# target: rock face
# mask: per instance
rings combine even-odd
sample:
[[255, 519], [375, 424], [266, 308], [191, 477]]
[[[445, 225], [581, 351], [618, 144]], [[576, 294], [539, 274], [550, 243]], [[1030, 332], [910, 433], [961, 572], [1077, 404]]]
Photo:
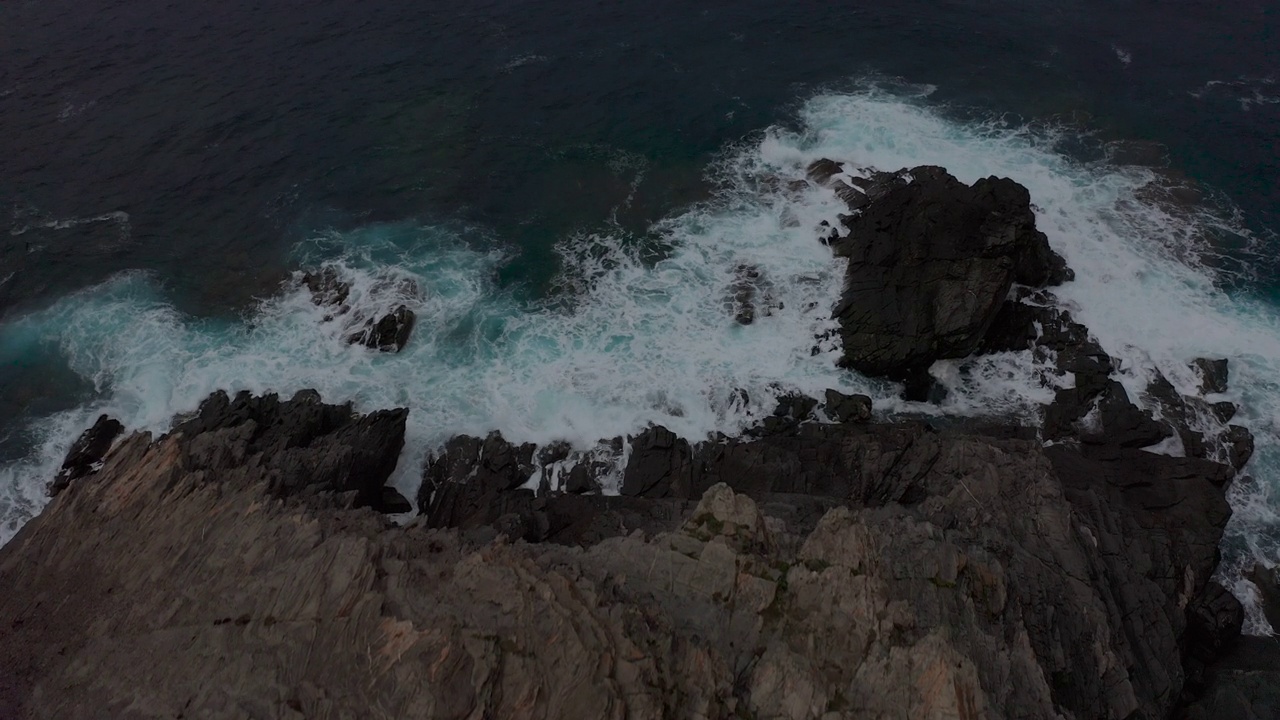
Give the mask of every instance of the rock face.
[[1050, 249], [1044, 235], [1037, 230], [1026, 189], [1008, 179], [987, 178], [967, 187], [939, 167], [918, 167], [908, 171], [911, 181], [878, 192], [873, 201], [856, 203], [856, 213], [844, 220], [849, 233], [832, 244], [837, 254], [849, 258], [844, 292], [833, 313], [840, 323], [844, 349], [841, 364], [868, 375], [902, 378], [924, 371], [937, 359], [963, 357], [975, 352], [1015, 282], [1037, 288], [1064, 278], [1065, 264]]
[[[433, 487], [423, 520], [398, 528], [359, 506], [365, 467], [387, 468], [399, 445], [403, 411], [358, 417], [307, 394], [291, 400], [214, 395], [195, 417], [158, 440], [136, 434], [114, 448], [98, 473], [72, 485], [0, 552], [0, 597], [0, 710], [4, 717], [55, 718], [231, 717], [1052, 718], [1164, 718], [1183, 690], [1184, 659], [1230, 634], [1230, 618], [1208, 580], [1221, 527], [1229, 514], [1219, 483], [1231, 471], [1211, 463], [1117, 449], [1097, 458], [1032, 442], [932, 430], [925, 425], [809, 424], [750, 442], [729, 439], [694, 447], [658, 428], [632, 442], [629, 497], [529, 492], [524, 475], [563, 459], [563, 449], [540, 456], [497, 437], [457, 440], [426, 465]], [[580, 524], [551, 543], [521, 543], [539, 512], [550, 529], [567, 516]], [[446, 502], [473, 475], [487, 491], [483, 502]], [[379, 449], [357, 461], [357, 444]], [[464, 510], [482, 506], [492, 519]]]

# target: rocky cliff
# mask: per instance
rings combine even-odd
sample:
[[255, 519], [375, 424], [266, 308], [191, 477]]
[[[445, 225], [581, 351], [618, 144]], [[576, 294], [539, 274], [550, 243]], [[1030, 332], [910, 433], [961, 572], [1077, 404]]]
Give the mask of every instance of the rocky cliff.
[[[869, 399], [829, 391], [822, 401], [793, 395], [746, 435], [690, 442], [658, 426], [611, 442], [623, 464], [561, 446], [519, 445], [496, 435], [455, 438], [427, 459], [414, 520], [398, 526], [385, 515], [413, 509], [387, 482], [404, 445], [404, 409], [360, 415], [305, 391], [292, 398], [215, 395], [166, 435], [124, 434], [107, 418], [85, 432], [53, 485], [53, 501], [0, 552], [0, 717], [53, 718], [1121, 718], [1218, 717], [1235, 707], [1253, 711], [1269, 676], [1254, 670], [1270, 650], [1239, 644], [1241, 605], [1212, 579], [1229, 508], [1224, 491], [1249, 455], [1248, 433], [1227, 427], [1231, 412], [1156, 383], [1140, 407], [1111, 379], [1110, 358], [1067, 313], [1032, 299], [1069, 275], [1035, 229], [1025, 193], [1005, 180], [963, 186], [936, 168], [873, 176], [858, 186], [838, 162], [811, 167], [810, 179], [847, 199], [851, 214], [825, 239], [851, 260], [847, 289], [836, 309], [849, 366], [907, 379], [907, 392], [929, 396], [928, 364], [938, 357], [1012, 349], [1046, 353], [1075, 381], [1059, 389], [1041, 427], [872, 420]], [[896, 316], [868, 308], [891, 286]], [[1206, 382], [1226, 382], [1225, 365], [1204, 363]], [[1152, 453], [1143, 447], [1171, 441], [1182, 453]], [[742, 290], [739, 306], [765, 295]]]

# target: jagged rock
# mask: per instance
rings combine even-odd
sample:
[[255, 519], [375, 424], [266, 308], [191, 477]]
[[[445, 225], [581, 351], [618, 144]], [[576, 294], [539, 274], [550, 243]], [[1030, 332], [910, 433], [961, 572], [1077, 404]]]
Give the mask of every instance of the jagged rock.
[[1206, 409], [1211, 415], [1221, 423], [1227, 423], [1235, 416], [1238, 411], [1238, 407], [1235, 403], [1228, 401], [1222, 401], [1214, 403], [1208, 405]]
[[802, 421], [809, 418], [812, 412], [818, 406], [818, 400], [800, 393], [785, 393], [779, 397], [772, 416], [798, 421]]
[[1214, 662], [1240, 638], [1245, 612], [1240, 601], [1219, 583], [1211, 581], [1189, 607], [1188, 612], [1189, 623], [1186, 642], [1188, 654], [1206, 664]]
[[58, 472], [48, 488], [48, 493], [51, 497], [57, 495], [68, 487], [71, 482], [94, 472], [95, 468], [103, 459], [116, 439], [124, 430], [124, 426], [118, 421], [104, 414], [99, 417], [94, 425], [84, 431], [71, 446]]
[[[416, 315], [407, 305], [399, 304], [392, 310], [380, 316], [364, 317], [362, 313], [346, 320], [346, 328], [356, 328], [354, 332], [349, 332], [346, 337], [347, 344], [358, 344], [386, 352], [399, 352], [407, 342], [416, 321]], [[315, 305], [331, 306], [335, 310], [324, 318], [327, 322], [338, 316], [346, 316], [352, 309], [347, 303], [351, 292], [351, 283], [343, 281], [334, 267], [324, 267], [317, 271], [303, 273], [302, 284], [308, 289]], [[408, 278], [384, 279], [374, 285], [372, 292], [375, 296], [402, 298], [418, 297], [419, 291], [416, 282]]]
[[1123, 385], [1116, 381], [1108, 381], [1097, 407], [1098, 413], [1098, 427], [1084, 429], [1080, 434], [1081, 441], [1093, 444], [1112, 444], [1127, 448], [1140, 448], [1153, 445], [1173, 435], [1169, 427], [1155, 420], [1131, 401]]
[[1058, 279], [1061, 260], [1049, 249], [1045, 236], [1037, 230], [1026, 189], [1007, 179], [987, 178], [967, 187], [940, 168], [920, 167], [908, 171], [913, 181], [887, 191], [846, 222], [850, 233], [832, 245], [837, 254], [850, 258], [844, 292], [834, 311], [845, 347], [841, 364], [867, 374], [901, 377], [926, 369], [937, 359], [967, 356], [976, 350], [1014, 283], [1039, 286]]
[[692, 455], [689, 443], [662, 426], [654, 426], [632, 439], [630, 458], [624, 472], [621, 491], [623, 495], [656, 498], [668, 497], [686, 488], [691, 470]]
[[375, 323], [372, 317], [367, 321], [362, 329], [348, 336], [347, 340], [348, 344], [360, 344], [370, 348], [385, 352], [399, 352], [407, 342], [416, 321], [416, 315], [406, 305], [399, 305], [395, 310], [382, 316]]
[[[517, 446], [506, 441], [499, 432], [493, 432], [483, 439], [470, 436], [457, 436], [450, 440], [439, 454], [430, 454], [427, 458], [417, 500], [419, 512], [427, 516], [427, 523], [433, 527], [471, 527], [492, 522], [495, 517], [493, 508], [503, 494], [521, 487], [531, 478], [536, 468], [533, 462], [534, 444], [528, 443]], [[524, 491], [531, 497], [532, 491]]]
[[808, 179], [819, 185], [827, 185], [833, 177], [844, 172], [842, 164], [829, 159], [819, 159], [809, 165], [806, 172]]
[[255, 397], [245, 391], [232, 398], [219, 390], [203, 402], [195, 416], [176, 426], [171, 434], [190, 440], [184, 447], [190, 471], [201, 471], [227, 483], [239, 481], [241, 474], [234, 469], [243, 458], [257, 458], [252, 471], [266, 474], [268, 490], [277, 497], [324, 494], [333, 496], [354, 507], [371, 507], [382, 512], [389, 497], [384, 490], [385, 481], [395, 469], [403, 443], [408, 409], [380, 410], [362, 416], [354, 413], [350, 405], [326, 405], [313, 389], [297, 393], [291, 400], [281, 401], [275, 393]]
[[336, 308], [345, 305], [349, 297], [351, 288], [350, 284], [340, 279], [336, 270], [331, 267], [325, 267], [315, 272], [305, 272], [302, 277], [302, 283], [311, 292], [312, 300], [316, 305], [328, 305]]
[[1227, 391], [1229, 374], [1228, 359], [1212, 359], [1198, 358], [1193, 360], [1191, 364], [1201, 377], [1201, 391], [1206, 394], [1223, 393]]
[[383, 512], [389, 514], [402, 514], [414, 512], [413, 504], [397, 490], [389, 486], [384, 486], [382, 490], [382, 498], [380, 502], [379, 509]]
[[1230, 465], [1237, 470], [1242, 470], [1252, 457], [1255, 447], [1252, 433], [1245, 427], [1238, 425], [1228, 425], [1225, 441], [1227, 452], [1227, 460]]
[[872, 415], [872, 403], [871, 398], [865, 395], [848, 395], [829, 388], [825, 393], [825, 401], [824, 410], [828, 417], [839, 423], [855, 423], [868, 422]]

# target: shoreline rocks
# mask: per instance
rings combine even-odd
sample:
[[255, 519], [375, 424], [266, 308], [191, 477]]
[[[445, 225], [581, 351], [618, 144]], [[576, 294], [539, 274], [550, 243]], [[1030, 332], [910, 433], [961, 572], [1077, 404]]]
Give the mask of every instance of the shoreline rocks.
[[1188, 678], [1230, 647], [1237, 610], [1210, 579], [1228, 509], [1223, 492], [1232, 470], [1207, 460], [1168, 457], [1115, 446], [1044, 447], [1037, 441], [913, 423], [800, 423], [785, 432], [691, 444], [658, 427], [633, 438], [620, 496], [527, 490], [539, 472], [570, 459], [564, 448], [510, 444], [499, 436], [456, 439], [425, 465], [431, 488], [422, 519], [399, 528], [382, 519], [367, 501], [392, 469], [403, 438], [403, 410], [358, 415], [304, 392], [293, 398], [212, 395], [198, 413], [161, 438], [132, 434], [106, 455], [101, 471], [72, 484], [0, 551], [0, 582], [21, 591], [0, 596], [0, 686], [15, 717], [115, 717], [219, 714], [290, 718], [363, 713], [377, 706], [394, 716], [663, 717], [870, 717], [885, 713], [924, 717], [1164, 717], [1174, 710]]
[[[454, 437], [424, 461], [415, 519], [398, 527], [382, 515], [413, 509], [386, 481], [401, 460], [407, 409], [359, 414], [307, 390], [291, 397], [214, 394], [167, 435], [132, 434], [104, 416], [72, 446], [51, 504], [0, 552], [0, 627], [0, 715], [33, 718], [161, 717], [413, 717], [964, 718], [1203, 718], [1230, 707], [1266, 711], [1267, 664], [1280, 652], [1239, 637], [1243, 608], [1213, 577], [1230, 508], [1225, 493], [1253, 449], [1247, 429], [1227, 425], [1235, 406], [1182, 395], [1162, 377], [1136, 398], [1112, 377], [1116, 363], [1046, 288], [1071, 276], [1036, 228], [1025, 188], [993, 177], [966, 187], [937, 167], [857, 175], [828, 159], [809, 166], [809, 181], [831, 188], [851, 210], [823, 241], [852, 262], [837, 313], [848, 366], [909, 382], [912, 396], [929, 397], [928, 367], [935, 359], [1012, 350], [1038, 352], [1066, 377], [1039, 429], [960, 420], [876, 422], [866, 396], [782, 394], [773, 413], [742, 435], [691, 442], [658, 425], [583, 453], [563, 444], [513, 444], [499, 434]], [[770, 310], [768, 283], [757, 269], [738, 267], [726, 305], [743, 325]], [[388, 316], [359, 320], [358, 342], [399, 350], [414, 319]], [[346, 316], [352, 288], [330, 269], [301, 279], [317, 303]], [[1194, 362], [1206, 395], [1226, 390], [1225, 361]], [[1155, 443], [1179, 444], [1186, 457], [1145, 451]], [[1221, 432], [1204, 432], [1199, 417], [1219, 418]]]

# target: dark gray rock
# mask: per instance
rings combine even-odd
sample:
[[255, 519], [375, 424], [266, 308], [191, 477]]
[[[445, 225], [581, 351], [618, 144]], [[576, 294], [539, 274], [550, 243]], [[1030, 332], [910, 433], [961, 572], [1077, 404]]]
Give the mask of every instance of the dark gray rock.
[[94, 425], [84, 431], [71, 446], [57, 474], [48, 487], [48, 493], [51, 497], [57, 495], [68, 487], [71, 482], [93, 473], [95, 469], [102, 461], [116, 439], [124, 430], [124, 426], [118, 421], [104, 414], [99, 417]]
[[1241, 602], [1218, 582], [1211, 581], [1188, 608], [1188, 628], [1185, 642], [1188, 655], [1206, 665], [1213, 663], [1236, 643], [1240, 637], [1244, 619], [1244, 611]]
[[630, 440], [631, 448], [630, 459], [624, 471], [621, 491], [623, 495], [656, 498], [669, 497], [678, 494], [688, 499], [688, 486], [692, 471], [692, 452], [688, 442], [661, 426], [654, 426]]
[[936, 359], [962, 357], [976, 351], [1015, 282], [1039, 286], [1060, 278], [1054, 273], [1061, 260], [1049, 249], [1045, 236], [1036, 229], [1026, 189], [1007, 179], [987, 178], [967, 187], [940, 168], [922, 167], [910, 169], [911, 182], [889, 189], [847, 221], [849, 234], [832, 245], [837, 254], [849, 258], [845, 290], [833, 313], [840, 323], [844, 349], [841, 364], [867, 374], [901, 378], [929, 367]]
[[318, 305], [326, 305], [338, 308], [345, 306], [350, 294], [351, 285], [340, 278], [336, 270], [331, 267], [325, 267], [317, 271], [304, 273], [302, 280], [303, 285], [310, 291], [313, 302]]
[[399, 352], [407, 343], [416, 321], [416, 315], [404, 305], [400, 305], [376, 320], [369, 318], [362, 329], [348, 336], [347, 340], [348, 344], [360, 344], [384, 352]]
[[1222, 401], [1208, 405], [1207, 409], [1215, 419], [1222, 423], [1227, 423], [1235, 416], [1238, 411], [1236, 404], [1229, 401]]
[[827, 389], [825, 395], [824, 410], [828, 417], [839, 423], [859, 423], [871, 421], [872, 413], [872, 401], [870, 397], [863, 395], [848, 395], [832, 389]]
[[1212, 359], [1198, 358], [1193, 360], [1191, 364], [1201, 377], [1201, 389], [1204, 394], [1222, 393], [1226, 392], [1228, 388], [1229, 371], [1227, 359]]
[[286, 402], [273, 393], [255, 397], [244, 391], [233, 398], [219, 390], [203, 402], [195, 416], [174, 427], [173, 434], [191, 440], [185, 451], [190, 466], [228, 483], [238, 481], [237, 473], [226, 470], [241, 458], [254, 457], [258, 467], [267, 471], [269, 491], [277, 497], [301, 495], [331, 497], [345, 506], [370, 507], [383, 512], [389, 499], [395, 507], [403, 507], [385, 492], [384, 484], [396, 467], [403, 444], [408, 409], [381, 410], [365, 415], [355, 414], [350, 405], [325, 405], [315, 391], [302, 391]]
[[381, 512], [389, 514], [401, 514], [413, 512], [414, 508], [412, 503], [402, 494], [394, 488], [389, 486], [384, 486], [382, 490], [382, 497], [379, 508]]
[[1267, 567], [1257, 563], [1250, 571], [1247, 577], [1258, 589], [1264, 614], [1273, 631], [1280, 633], [1280, 567]]
[[1129, 398], [1123, 385], [1116, 381], [1108, 381], [1098, 404], [1099, 427], [1087, 428], [1080, 433], [1081, 441], [1092, 444], [1112, 444], [1128, 448], [1140, 448], [1153, 445], [1173, 435], [1170, 428], [1154, 419], [1135, 405]]
[[1225, 440], [1227, 453], [1228, 463], [1237, 470], [1242, 470], [1252, 457], [1255, 447], [1252, 433], [1246, 427], [1238, 425], [1229, 425], [1227, 431]]
[[[468, 528], [492, 522], [495, 517], [493, 508], [503, 494], [520, 488], [532, 477], [536, 469], [533, 460], [534, 444], [528, 443], [517, 446], [506, 441], [499, 432], [492, 432], [484, 439], [468, 436], [457, 436], [447, 443], [441, 452], [430, 454], [426, 459], [422, 483], [417, 497], [419, 512], [426, 515], [429, 526]], [[520, 491], [532, 497], [532, 491]]]
[[810, 164], [807, 169], [807, 177], [812, 181], [820, 185], [826, 185], [834, 176], [844, 172], [842, 164], [829, 159], [819, 159]]

